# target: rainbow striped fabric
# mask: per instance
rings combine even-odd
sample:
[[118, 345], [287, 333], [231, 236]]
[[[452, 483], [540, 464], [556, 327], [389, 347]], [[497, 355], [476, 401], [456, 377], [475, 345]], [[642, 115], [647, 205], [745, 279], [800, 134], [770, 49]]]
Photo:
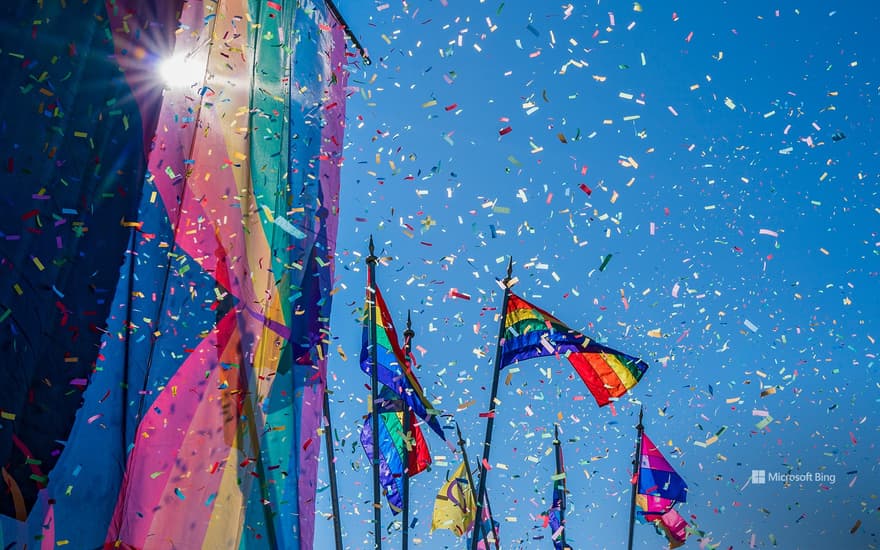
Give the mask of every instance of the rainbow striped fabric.
[[604, 406], [623, 395], [638, 383], [648, 368], [647, 362], [599, 344], [582, 334], [572, 329], [547, 312], [510, 292], [504, 323], [504, 336], [501, 343], [502, 351], [499, 369], [523, 360], [554, 355], [566, 357], [578, 373], [600, 406]]
[[[117, 229], [92, 225], [89, 233], [125, 235], [119, 248], [91, 239], [89, 248], [107, 256], [107, 269], [92, 263], [84, 272], [110, 270], [118, 280], [99, 284], [109, 312], [105, 330], [95, 318], [102, 339], [91, 359], [80, 357], [89, 375], [67, 401], [83, 400], [67, 436], [51, 435], [45, 448], [57, 462], [37, 495], [26, 521], [0, 519], [0, 546], [91, 548], [236, 548], [313, 548], [316, 495], [334, 275], [347, 78], [344, 30], [323, 0], [161, 0], [116, 0], [105, 2], [52, 2], [35, 18], [83, 29], [84, 41], [63, 36], [22, 51], [38, 61], [52, 56], [76, 58], [70, 80], [64, 64], [48, 69], [46, 86], [63, 99], [60, 123], [66, 135], [89, 129], [89, 158], [103, 158], [102, 168], [89, 167], [89, 185], [53, 198], [51, 209], [106, 191], [125, 197], [120, 211], [88, 207], [91, 216], [113, 218]], [[155, 74], [160, 57], [173, 55], [187, 60], [189, 82], [164, 87]], [[47, 179], [80, 179], [74, 172], [50, 172]], [[73, 313], [85, 304], [72, 294], [64, 301]], [[76, 158], [84, 149], [62, 149], [59, 158]], [[71, 376], [63, 362], [53, 386]], [[77, 96], [66, 82], [82, 81], [84, 93]], [[143, 167], [125, 157], [142, 150]], [[58, 252], [77, 258], [79, 244]], [[81, 55], [67, 56], [67, 44]], [[68, 415], [52, 406], [52, 416]], [[64, 225], [79, 224], [75, 216]]]
[[[375, 307], [375, 317], [377, 325], [377, 357], [379, 382], [390, 389], [405, 402], [415, 414], [426, 422], [438, 436], [445, 440], [445, 436], [431, 404], [424, 395], [423, 390], [410, 366], [414, 361], [412, 357], [407, 357], [401, 346], [388, 308], [378, 287], [374, 287], [374, 299], [364, 307], [366, 312], [371, 307]], [[370, 344], [370, 324], [365, 320], [362, 336], [362, 345], [360, 357], [360, 365], [363, 372], [369, 375], [371, 371]]]
[[[392, 512], [396, 515], [402, 510], [404, 504], [402, 500], [404, 464], [404, 451], [409, 443], [410, 450], [407, 454], [407, 475], [411, 477], [427, 469], [431, 462], [430, 451], [412, 411], [409, 412], [411, 419], [411, 433], [408, 443], [404, 431], [402, 410], [388, 412], [380, 409], [378, 442], [380, 481]], [[369, 460], [373, 460], [372, 429], [372, 418], [371, 414], [366, 417], [360, 436], [360, 442]]]

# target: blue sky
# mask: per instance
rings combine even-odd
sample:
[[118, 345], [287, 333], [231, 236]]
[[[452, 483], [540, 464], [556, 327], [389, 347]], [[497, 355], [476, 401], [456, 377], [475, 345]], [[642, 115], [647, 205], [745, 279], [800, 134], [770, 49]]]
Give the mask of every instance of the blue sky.
[[[553, 470], [552, 423], [561, 423], [569, 487], [568, 540], [575, 548], [619, 548], [625, 544], [635, 416], [644, 403], [646, 431], [690, 486], [689, 499], [679, 510], [702, 533], [706, 548], [813, 548], [835, 544], [862, 549], [878, 545], [877, 350], [880, 205], [876, 124], [880, 72], [873, 37], [879, 16], [856, 3], [571, 3], [444, 1], [419, 2], [339, 0], [338, 6], [374, 61], [352, 63], [332, 328], [330, 371], [345, 543], [353, 549], [372, 545], [371, 476], [356, 435], [367, 407], [367, 380], [357, 365], [368, 237], [372, 234], [383, 262], [376, 275], [401, 332], [408, 308], [412, 311], [420, 381], [437, 407], [455, 415], [470, 442], [472, 462], [480, 455], [498, 325], [494, 315], [501, 305], [500, 279], [510, 256], [514, 259], [515, 291], [579, 330], [652, 365], [642, 382], [612, 409], [599, 409], [566, 361], [532, 360], [502, 375], [488, 489], [505, 548], [550, 548], [549, 533], [537, 516], [549, 507]], [[459, 461], [436, 437], [427, 434], [435, 465], [412, 481], [413, 548], [459, 548], [463, 543], [446, 531], [429, 533], [434, 494]], [[823, 474], [827, 482], [749, 484], [753, 471]], [[651, 526], [636, 526], [636, 548], [665, 547]], [[398, 547], [400, 535], [384, 508], [386, 547]], [[332, 541], [331, 522], [318, 520], [318, 541]], [[329, 490], [319, 493], [318, 510], [330, 513]]]

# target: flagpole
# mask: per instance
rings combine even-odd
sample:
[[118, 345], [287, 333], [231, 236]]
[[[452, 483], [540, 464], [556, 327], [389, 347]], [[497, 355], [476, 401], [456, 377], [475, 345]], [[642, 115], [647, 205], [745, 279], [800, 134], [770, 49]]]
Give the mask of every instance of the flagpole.
[[375, 269], [378, 258], [374, 254], [374, 245], [372, 236], [370, 236], [369, 245], [369, 254], [365, 261], [368, 267], [368, 284], [366, 300], [369, 308], [371, 396], [372, 459], [373, 502], [374, 514], [374, 550], [382, 550], [381, 531], [382, 527], [380, 493], [379, 452], [378, 434], [379, 430], [379, 410], [378, 406], [379, 392], [378, 388], [377, 341], [376, 311], [377, 307], [375, 280]]
[[[402, 550], [408, 550], [409, 522], [409, 446], [411, 426], [411, 415], [410, 408], [406, 399], [402, 399], [403, 421], [403, 429], [405, 441], [403, 452], [402, 496], [403, 507], [402, 514]], [[410, 362], [412, 339], [415, 334], [411, 326], [411, 312], [408, 310], [406, 330], [404, 332], [404, 344], [405, 360]], [[406, 369], [408, 365], [401, 365], [402, 369]]]
[[637, 431], [636, 449], [633, 461], [633, 472], [631, 492], [631, 502], [629, 523], [628, 546], [628, 550], [632, 550], [635, 519], [636, 495], [638, 488], [638, 483], [640, 467], [641, 441], [644, 427], [642, 422], [643, 416], [643, 407], [640, 406], [639, 421], [636, 427]]
[[468, 458], [464, 440], [459, 426], [456, 420], [456, 429], [458, 437], [458, 444], [461, 451], [465, 467], [467, 478], [469, 485], [473, 490], [474, 485], [472, 473]]
[[[479, 522], [482, 515], [482, 505], [486, 490], [487, 466], [489, 462], [491, 440], [494, 423], [495, 407], [500, 372], [499, 368], [502, 354], [502, 342], [505, 330], [505, 320], [510, 292], [509, 285], [512, 273], [512, 256], [508, 264], [506, 277], [503, 279], [504, 291], [499, 328], [499, 333], [496, 346], [496, 354], [493, 372], [493, 379], [489, 403], [488, 414], [482, 461], [479, 463], [480, 475], [479, 488], [476, 503], [476, 521]], [[471, 550], [477, 550], [478, 541], [476, 535], [472, 539]]]
[[[472, 472], [463, 437], [458, 422], [455, 421], [458, 438], [458, 444], [461, 451], [465, 467], [468, 483], [473, 492], [474, 485]], [[490, 549], [486, 539], [486, 535], [483, 531], [482, 526], [482, 522], [475, 516], [474, 525], [474, 532], [472, 536], [473, 540], [477, 540], [478, 535], [484, 539], [486, 550]]]
[[[563, 477], [562, 498], [560, 506], [560, 524], [562, 525], [562, 529], [560, 537], [560, 541], [564, 550], [567, 546], [565, 536], [566, 527], [565, 526], [565, 480]], [[555, 445], [556, 471], [557, 476], [563, 472], [563, 468], [561, 450], [561, 443], [559, 439], [558, 424], [554, 424], [555, 434], [554, 447]]]
[[326, 420], [325, 437], [325, 442], [327, 449], [327, 455], [333, 516], [333, 521], [335, 545], [336, 550], [342, 550], [341, 517], [339, 506], [338, 489], [335, 464], [335, 456], [333, 442], [329, 396], [325, 388], [324, 394], [323, 413]]

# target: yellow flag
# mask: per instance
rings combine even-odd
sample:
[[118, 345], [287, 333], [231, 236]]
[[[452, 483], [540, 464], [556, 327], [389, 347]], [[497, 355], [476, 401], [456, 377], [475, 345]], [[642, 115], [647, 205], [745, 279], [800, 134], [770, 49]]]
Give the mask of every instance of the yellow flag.
[[465, 534], [472, 525], [475, 517], [475, 499], [472, 488], [468, 481], [464, 462], [462, 462], [453, 475], [441, 488], [436, 496], [432, 522], [432, 531], [438, 529], [448, 529], [454, 532], [459, 537]]

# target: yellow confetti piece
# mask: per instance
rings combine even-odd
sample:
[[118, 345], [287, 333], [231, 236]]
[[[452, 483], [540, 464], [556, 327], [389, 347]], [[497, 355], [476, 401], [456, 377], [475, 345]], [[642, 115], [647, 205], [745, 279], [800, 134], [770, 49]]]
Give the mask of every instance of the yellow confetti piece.
[[40, 271], [44, 271], [45, 267], [42, 263], [39, 258], [33, 256], [32, 260], [35, 265], [38, 269]]
[[269, 222], [270, 223], [274, 223], [274, 217], [270, 208], [265, 205], [261, 205], [262, 208], [266, 217]]

